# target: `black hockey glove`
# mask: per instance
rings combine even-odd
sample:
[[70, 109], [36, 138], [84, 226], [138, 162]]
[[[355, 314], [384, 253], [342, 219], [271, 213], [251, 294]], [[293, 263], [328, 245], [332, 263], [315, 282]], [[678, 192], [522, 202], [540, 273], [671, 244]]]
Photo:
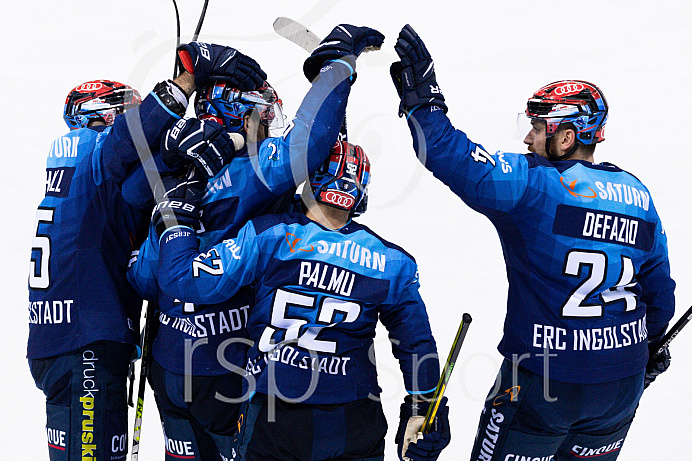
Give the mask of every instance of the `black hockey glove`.
[[188, 44], [180, 45], [177, 50], [179, 67], [193, 74], [195, 78], [195, 85], [199, 87], [204, 86], [213, 81], [228, 81], [233, 87], [237, 87], [242, 91], [251, 91], [261, 87], [268, 76], [254, 59], [241, 53], [233, 48], [219, 45], [199, 42], [192, 42]]
[[152, 215], [152, 220], [156, 233], [160, 237], [166, 229], [180, 225], [195, 228], [199, 228], [200, 210], [200, 203], [205, 191], [207, 180], [206, 176], [202, 174], [193, 166], [189, 166], [182, 174], [174, 175], [165, 175], [161, 177], [161, 181], [155, 186], [155, 196], [157, 200], [157, 204]]
[[203, 121], [193, 118], [185, 118], [177, 121], [173, 127], [167, 131], [161, 142], [162, 159], [165, 165], [175, 170], [188, 165], [194, 163], [200, 171], [210, 177], [214, 176], [226, 165], [231, 161], [237, 151], [244, 147], [244, 138], [239, 133], [234, 133], [232, 138], [222, 125], [211, 120]]
[[360, 27], [346, 24], [342, 24], [335, 27], [332, 31], [320, 44], [305, 61], [303, 66], [304, 74], [311, 83], [319, 73], [323, 66], [329, 61], [340, 59], [347, 60], [351, 66], [355, 69], [355, 60], [366, 48], [373, 49], [379, 49], [384, 41], [384, 35], [374, 29], [367, 27]]
[[402, 61], [393, 62], [390, 68], [390, 74], [401, 100], [399, 108], [399, 117], [415, 107], [421, 105], [428, 105], [440, 107], [446, 114], [447, 110], [445, 99], [437, 83], [434, 68], [434, 63], [424, 43], [411, 26], [407, 24], [402, 29], [395, 45], [395, 50]]
[[662, 352], [656, 358], [655, 355], [659, 349], [658, 344], [663, 334], [661, 334], [649, 339], [648, 343], [649, 351], [649, 360], [647, 364], [645, 376], [645, 389], [656, 379], [656, 377], [666, 371], [670, 365], [671, 357], [668, 347], [664, 347]]
[[409, 459], [415, 461], [433, 461], [437, 459], [444, 448], [450, 443], [451, 437], [448, 415], [447, 398], [443, 396], [432, 426], [432, 432], [423, 435], [420, 431], [430, 404], [430, 400], [422, 399], [408, 394], [400, 408], [400, 420], [398, 430], [394, 440], [397, 445], [397, 453], [400, 460]]
[[176, 114], [180, 117], [184, 117], [188, 104], [187, 95], [183, 89], [177, 84], [171, 80], [159, 83], [154, 87], [153, 91], [162, 103], [172, 112]]

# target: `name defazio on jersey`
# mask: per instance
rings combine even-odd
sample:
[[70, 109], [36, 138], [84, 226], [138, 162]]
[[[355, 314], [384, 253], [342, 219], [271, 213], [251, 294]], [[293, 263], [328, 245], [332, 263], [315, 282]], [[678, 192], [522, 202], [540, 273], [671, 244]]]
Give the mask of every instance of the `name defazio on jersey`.
[[488, 217], [496, 228], [501, 239], [509, 283], [507, 311], [503, 338], [498, 348], [502, 355], [541, 376], [547, 361], [550, 379], [575, 383], [595, 383], [613, 381], [642, 372], [648, 359], [647, 339], [661, 333], [674, 313], [674, 284], [670, 276], [666, 236], [648, 190], [636, 177], [609, 163], [594, 164], [581, 160], [550, 161], [536, 154], [488, 153], [481, 145], [471, 142], [463, 131], [455, 130], [443, 112], [423, 108], [413, 111], [417, 126], [410, 124], [412, 130], [423, 130], [426, 145], [418, 145], [419, 137], [413, 136], [415, 151], [425, 150], [425, 166], [467, 204]]

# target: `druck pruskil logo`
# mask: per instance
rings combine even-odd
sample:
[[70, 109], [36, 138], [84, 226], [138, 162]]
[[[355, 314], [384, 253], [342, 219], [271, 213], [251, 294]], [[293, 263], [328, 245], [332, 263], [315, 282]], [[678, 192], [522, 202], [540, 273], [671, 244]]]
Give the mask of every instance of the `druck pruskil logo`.
[[566, 183], [566, 181], [561, 175], [560, 182], [562, 185], [572, 196], [577, 197], [592, 199], [597, 197], [596, 193], [590, 186], [586, 186], [586, 191], [583, 185], [578, 189], [585, 193], [588, 189], [589, 194], [584, 193], [584, 194], [577, 192], [577, 184], [578, 180], [576, 179], [570, 183]]

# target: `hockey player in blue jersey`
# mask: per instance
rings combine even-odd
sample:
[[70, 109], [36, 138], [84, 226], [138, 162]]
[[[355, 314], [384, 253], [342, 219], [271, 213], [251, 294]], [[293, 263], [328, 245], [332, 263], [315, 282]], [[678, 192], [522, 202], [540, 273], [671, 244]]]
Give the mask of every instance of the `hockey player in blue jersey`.
[[[296, 459], [383, 459], [386, 424], [381, 405], [372, 345], [378, 318], [389, 331], [393, 352], [399, 362], [408, 394], [402, 407], [400, 428], [396, 440], [404, 452], [403, 439], [409, 441], [422, 425], [422, 416], [415, 416], [415, 409], [424, 416], [429, 401], [424, 398], [435, 389], [439, 376], [439, 363], [424, 304], [420, 297], [417, 267], [412, 257], [399, 247], [388, 242], [350, 218], [364, 212], [371, 167], [363, 149], [340, 140], [320, 169], [313, 173], [303, 189], [304, 211], [254, 218], [233, 237], [200, 254], [194, 218], [186, 214], [178, 218], [179, 226], [168, 228], [156, 213], [153, 221], [161, 240], [159, 284], [169, 295], [195, 303], [221, 302], [249, 285], [254, 303], [249, 307], [248, 332], [253, 345], [247, 356], [245, 393], [251, 398], [238, 421], [242, 429], [239, 453], [241, 460]], [[408, 446], [407, 458], [433, 460], [449, 442], [448, 410], [444, 402], [433, 432]], [[178, 200], [195, 203], [194, 190]]]
[[[281, 136], [267, 137], [282, 124], [281, 103], [271, 85], [251, 92], [244, 92], [218, 81], [199, 90], [195, 107], [199, 119], [221, 123], [229, 133], [241, 133], [247, 140], [246, 146], [234, 154], [234, 160], [208, 182], [201, 201], [202, 217], [197, 234], [203, 251], [234, 235], [250, 219], [268, 212], [285, 193], [292, 191], [322, 164], [337, 137], [344, 117], [347, 100], [355, 74], [356, 57], [367, 47], [379, 47], [384, 39], [380, 33], [370, 28], [342, 25], [332, 33], [332, 48], [317, 50], [309, 57], [308, 73], [312, 84], [294, 118]], [[153, 229], [133, 261], [128, 276], [138, 291], [148, 298], [158, 297], [158, 331], [152, 346], [153, 356], [150, 379], [162, 420], [166, 442], [166, 460], [173, 460], [181, 454], [203, 460], [234, 457], [233, 436], [237, 430], [237, 416], [242, 394], [242, 377], [248, 346], [246, 327], [251, 291], [246, 288], [213, 304], [170, 296], [159, 292], [156, 282], [159, 261], [158, 239]], [[165, 197], [175, 201], [181, 191], [172, 177], [164, 178]], [[175, 150], [178, 140], [168, 136], [164, 144]], [[191, 447], [185, 454], [178, 451], [180, 446]], [[160, 208], [166, 211], [166, 202]]]
[[[126, 270], [132, 247], [145, 236], [151, 210], [154, 202], [144, 169], [172, 171], [170, 167], [195, 162], [201, 170], [212, 173], [224, 163], [223, 153], [201, 148], [199, 158], [190, 158], [184, 150], [169, 152], [165, 159], [159, 152], [161, 135], [184, 114], [189, 94], [210, 75], [217, 79], [225, 78], [251, 91], [267, 77], [255, 62], [231, 48], [204, 44], [191, 44], [187, 56], [195, 55], [195, 47], [206, 49], [206, 55], [193, 60], [188, 70], [172, 81], [159, 83], [141, 103], [138, 93], [129, 86], [106, 80], [86, 82], [69, 92], [63, 116], [72, 131], [54, 141], [48, 157], [45, 197], [37, 210], [29, 276], [29, 334], [27, 354], [33, 379], [46, 396], [48, 445], [50, 460], [125, 459], [127, 451], [126, 379], [129, 363], [138, 340], [141, 299], [126, 280]], [[186, 141], [204, 145], [212, 140], [218, 144], [227, 135], [219, 125], [199, 122], [187, 134]]]
[[481, 419], [471, 459], [513, 461], [522, 459], [573, 460], [593, 457], [604, 461], [617, 459], [645, 386], [669, 366], [669, 352], [647, 367], [648, 348], [662, 336], [674, 311], [674, 283], [670, 276], [665, 233], [648, 190], [637, 178], [609, 163], [593, 163], [596, 144], [602, 141], [608, 106], [602, 92], [593, 84], [579, 80], [558, 81], [540, 88], [528, 101], [526, 112], [532, 125], [524, 141], [531, 153], [524, 155], [499, 152], [491, 154], [452, 126], [436, 77], [432, 59], [420, 37], [407, 25], [402, 30], [394, 48], [402, 61], [392, 64], [391, 73], [401, 99], [399, 113], [406, 115], [413, 137], [414, 149], [425, 166], [467, 204], [490, 219], [501, 238], [509, 285], [504, 335], [498, 349], [505, 358], [494, 389], [488, 397]]

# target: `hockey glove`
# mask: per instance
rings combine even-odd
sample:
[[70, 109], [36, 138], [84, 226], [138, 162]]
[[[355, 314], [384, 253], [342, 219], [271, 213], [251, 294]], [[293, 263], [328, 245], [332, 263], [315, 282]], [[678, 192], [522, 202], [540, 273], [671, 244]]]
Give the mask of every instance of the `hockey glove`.
[[174, 170], [194, 163], [200, 171], [210, 177], [214, 176], [226, 165], [231, 161], [237, 151], [244, 147], [244, 138], [239, 133], [228, 134], [222, 125], [211, 120], [203, 121], [193, 118], [185, 118], [177, 121], [173, 127], [167, 131], [161, 142], [162, 159], [165, 165]]
[[657, 376], [666, 371], [670, 365], [671, 357], [668, 347], [666, 346], [658, 357], [654, 357], [658, 350], [659, 349], [658, 344], [663, 334], [661, 334], [649, 339], [648, 343], [649, 351], [649, 360], [647, 364], [645, 376], [645, 389], [655, 380]]
[[399, 117], [417, 106], [422, 105], [438, 106], [446, 113], [448, 109], [445, 103], [445, 99], [437, 83], [434, 68], [434, 63], [424, 43], [411, 26], [407, 24], [401, 31], [394, 48], [401, 60], [393, 63], [390, 68], [390, 74], [401, 100], [399, 108]]
[[188, 97], [184, 90], [177, 84], [171, 80], [159, 83], [154, 87], [153, 91], [161, 102], [172, 112], [180, 117], [184, 117], [188, 103]]
[[400, 408], [400, 418], [399, 427], [395, 439], [397, 446], [397, 452], [400, 460], [427, 461], [433, 461], [437, 459], [444, 448], [450, 443], [451, 435], [448, 417], [449, 408], [446, 406], [447, 398], [443, 397], [432, 425], [432, 432], [423, 435], [420, 431], [430, 404], [430, 400], [419, 400], [414, 396], [408, 394]]
[[335, 27], [332, 31], [320, 44], [305, 61], [303, 66], [304, 74], [311, 83], [319, 73], [322, 68], [327, 62], [339, 59], [347, 60], [351, 66], [355, 68], [355, 60], [365, 49], [379, 49], [384, 41], [384, 35], [374, 29], [367, 27], [359, 27], [346, 24], [342, 24]]
[[200, 203], [205, 191], [207, 180], [206, 176], [202, 174], [193, 166], [189, 166], [184, 173], [177, 175], [165, 175], [161, 177], [161, 181], [155, 186], [155, 196], [157, 200], [157, 204], [152, 215], [152, 220], [156, 233], [160, 237], [166, 229], [180, 225], [195, 228], [199, 228], [200, 210]]
[[234, 87], [238, 88], [242, 91], [251, 91], [261, 86], [268, 77], [255, 60], [239, 52], [233, 48], [214, 44], [208, 44], [200, 42], [192, 42], [188, 44], [180, 45], [177, 50], [179, 67], [193, 74], [195, 78], [195, 83], [197, 87], [205, 86], [213, 81], [227, 81]]

